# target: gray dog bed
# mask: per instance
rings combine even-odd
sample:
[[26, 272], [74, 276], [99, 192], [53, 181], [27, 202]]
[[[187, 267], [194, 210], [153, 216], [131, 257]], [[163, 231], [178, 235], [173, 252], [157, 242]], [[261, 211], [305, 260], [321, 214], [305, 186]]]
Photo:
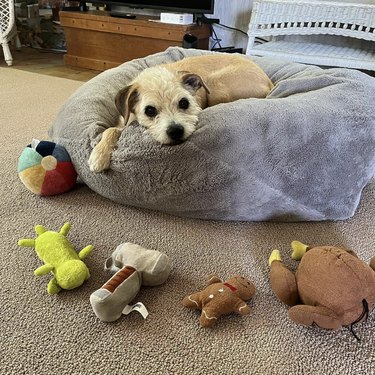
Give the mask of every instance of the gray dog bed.
[[142, 70], [150, 66], [210, 52], [170, 48], [164, 52], [126, 63], [118, 67], [104, 72], [82, 86], [63, 106], [50, 131], [52, 140], [66, 147], [81, 179], [94, 191], [118, 203], [158, 210], [181, 216], [208, 219], [256, 221], [272, 220], [293, 221], [346, 219], [353, 215], [360, 199], [361, 191], [375, 173], [375, 112], [374, 107], [375, 79], [358, 71], [342, 69], [327, 69], [254, 57], [253, 60], [263, 68], [276, 85], [267, 99], [246, 99], [205, 109], [201, 114], [197, 131], [183, 144], [176, 146], [159, 145], [135, 122], [125, 129], [113, 154], [110, 169], [100, 175], [90, 172], [87, 162], [92, 148], [99, 140], [103, 131], [114, 123], [117, 113], [114, 103], [115, 94], [125, 86]]

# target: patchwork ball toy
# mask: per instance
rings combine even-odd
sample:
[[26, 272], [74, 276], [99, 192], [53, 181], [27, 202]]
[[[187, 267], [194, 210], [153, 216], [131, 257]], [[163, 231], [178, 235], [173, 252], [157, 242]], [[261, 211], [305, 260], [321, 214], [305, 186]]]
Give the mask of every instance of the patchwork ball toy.
[[43, 196], [49, 196], [59, 194], [66, 192], [74, 187], [76, 183], [77, 174], [75, 170], [69, 155], [64, 147], [53, 142], [33, 140], [31, 144], [26, 147], [21, 154], [18, 161], [18, 173], [21, 180], [26, 187], [35, 194]]

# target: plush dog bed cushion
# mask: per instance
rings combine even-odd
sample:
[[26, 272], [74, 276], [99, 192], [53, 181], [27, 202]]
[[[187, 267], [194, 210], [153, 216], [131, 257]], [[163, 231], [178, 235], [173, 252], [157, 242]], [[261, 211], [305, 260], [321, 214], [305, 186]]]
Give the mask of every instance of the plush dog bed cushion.
[[81, 179], [94, 191], [118, 203], [158, 210], [182, 216], [210, 219], [258, 221], [271, 220], [293, 221], [343, 219], [353, 215], [359, 202], [362, 189], [375, 173], [375, 114], [374, 105], [375, 79], [358, 71], [343, 69], [324, 69], [300, 64], [280, 62], [264, 58], [252, 58], [266, 71], [276, 86], [267, 99], [246, 99], [205, 109], [201, 114], [197, 131], [183, 144], [176, 146], [159, 145], [135, 121], [124, 130], [113, 154], [110, 169], [100, 175], [90, 172], [87, 162], [91, 151], [105, 129], [115, 122], [117, 115], [114, 100], [116, 93], [125, 86], [142, 70], [150, 66], [210, 52], [177, 48], [132, 61], [102, 73], [82, 86], [63, 106], [49, 133], [52, 140], [66, 147]]

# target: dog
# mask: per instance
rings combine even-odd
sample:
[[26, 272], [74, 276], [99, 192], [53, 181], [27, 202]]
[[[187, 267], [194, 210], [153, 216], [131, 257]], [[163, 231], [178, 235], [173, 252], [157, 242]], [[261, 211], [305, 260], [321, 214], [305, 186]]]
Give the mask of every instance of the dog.
[[175, 145], [185, 141], [195, 130], [199, 114], [204, 109], [222, 103], [232, 102], [239, 99], [252, 98], [265, 98], [273, 88], [272, 82], [263, 70], [249, 59], [241, 55], [223, 54], [213, 54], [185, 58], [179, 61], [160, 65], [143, 70], [133, 81], [130, 85], [122, 89], [115, 98], [115, 103], [120, 115], [121, 120], [117, 126], [108, 128], [103, 132], [101, 140], [92, 151], [88, 161], [91, 172], [99, 173], [109, 168], [112, 152], [115, 147], [124, 127], [136, 119], [157, 142], [167, 145]]

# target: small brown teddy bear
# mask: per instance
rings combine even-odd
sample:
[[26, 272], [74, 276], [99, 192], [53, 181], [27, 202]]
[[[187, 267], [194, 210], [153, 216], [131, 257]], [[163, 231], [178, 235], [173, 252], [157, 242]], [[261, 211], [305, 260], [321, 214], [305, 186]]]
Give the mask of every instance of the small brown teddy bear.
[[292, 258], [301, 261], [294, 275], [282, 262], [279, 250], [274, 250], [269, 258], [271, 287], [273, 291], [280, 300], [291, 307], [288, 312], [290, 319], [299, 324], [310, 326], [314, 324], [322, 328], [335, 330], [343, 326], [350, 326], [354, 335], [358, 339], [352, 330], [352, 326], [366, 318], [375, 302], [375, 256], [371, 261], [369, 266], [357, 257], [353, 251], [330, 246], [322, 246], [310, 248], [298, 241], [292, 241], [292, 247], [293, 251]]
[[200, 319], [201, 327], [211, 327], [216, 323], [218, 318], [222, 315], [236, 312], [241, 315], [246, 315], [250, 313], [250, 308], [244, 301], [250, 300], [255, 293], [255, 286], [251, 281], [241, 276], [237, 275], [223, 282], [216, 276], [210, 276], [207, 283], [208, 285], [204, 290], [185, 297], [181, 303], [186, 307], [192, 309], [201, 309], [202, 313]]

